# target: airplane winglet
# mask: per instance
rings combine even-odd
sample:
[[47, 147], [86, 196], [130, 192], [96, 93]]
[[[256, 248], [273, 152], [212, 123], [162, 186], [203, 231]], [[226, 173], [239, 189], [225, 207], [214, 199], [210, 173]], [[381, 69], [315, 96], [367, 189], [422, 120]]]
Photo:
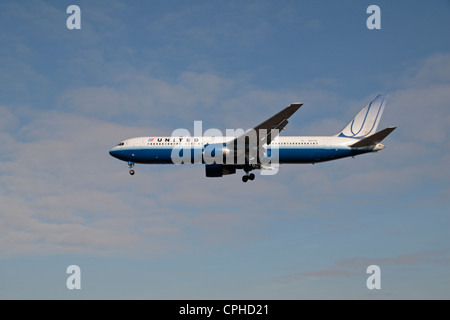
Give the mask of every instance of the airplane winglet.
[[386, 138], [390, 133], [396, 129], [396, 127], [389, 127], [387, 128], [382, 130], [374, 134], [351, 145], [349, 146], [352, 147], [359, 148], [363, 147], [367, 147], [376, 145]]

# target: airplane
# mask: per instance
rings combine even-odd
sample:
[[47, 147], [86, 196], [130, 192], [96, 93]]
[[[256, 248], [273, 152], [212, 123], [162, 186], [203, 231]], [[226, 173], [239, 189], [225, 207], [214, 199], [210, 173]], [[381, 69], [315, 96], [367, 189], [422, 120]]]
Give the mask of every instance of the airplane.
[[243, 169], [246, 173], [242, 178], [243, 183], [256, 178], [252, 170], [261, 170], [261, 174], [272, 171], [277, 171], [280, 164], [312, 164], [381, 151], [385, 147], [380, 142], [388, 136], [397, 127], [388, 127], [380, 131], [376, 132], [386, 101], [386, 95], [377, 95], [340, 131], [332, 136], [279, 136], [280, 131], [284, 130], [290, 117], [304, 104], [293, 103], [267, 120], [247, 131], [234, 136], [206, 136], [174, 135], [167, 137], [138, 137], [122, 141], [109, 151], [110, 155], [128, 163], [130, 175], [135, 175], [134, 164], [205, 164], [205, 171], [206, 177], [221, 177], [225, 175], [235, 174], [237, 170]]

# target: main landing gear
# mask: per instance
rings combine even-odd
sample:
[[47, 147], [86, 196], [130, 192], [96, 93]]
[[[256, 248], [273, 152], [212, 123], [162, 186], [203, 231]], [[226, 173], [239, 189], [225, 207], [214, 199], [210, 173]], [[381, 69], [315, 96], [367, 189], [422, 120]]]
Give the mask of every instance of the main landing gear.
[[255, 169], [257, 169], [261, 168], [256, 165], [246, 165], [242, 168], [245, 172], [245, 174], [242, 178], [242, 180], [244, 183], [250, 180], [251, 181], [253, 181], [255, 178], [255, 174], [253, 173], [248, 173], [251, 171]]
[[249, 175], [249, 171], [246, 170], [245, 173], [246, 171], [246, 176], [245, 174], [242, 178], [242, 180], [244, 183], [248, 181], [249, 180], [253, 181], [255, 178], [255, 174], [251, 173]]
[[252, 174], [245, 175], [242, 177], [242, 181], [245, 182], [247, 182], [249, 180], [253, 181], [255, 178], [255, 174], [251, 173]]
[[130, 175], [134, 175], [135, 173], [134, 168], [133, 170], [134, 164], [134, 162], [130, 162], [132, 161], [128, 162], [128, 165], [130, 169], [129, 171]]

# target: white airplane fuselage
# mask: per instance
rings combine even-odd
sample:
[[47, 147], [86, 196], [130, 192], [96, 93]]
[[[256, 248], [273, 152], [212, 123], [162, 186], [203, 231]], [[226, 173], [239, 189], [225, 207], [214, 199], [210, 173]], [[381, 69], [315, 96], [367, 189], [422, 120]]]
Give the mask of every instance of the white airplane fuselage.
[[[185, 163], [198, 164], [204, 164], [205, 162], [202, 156], [205, 150], [205, 145], [226, 143], [235, 137], [222, 138], [212, 137], [138, 137], [125, 140], [110, 150], [110, 155], [121, 160], [131, 162], [145, 164], [174, 164], [172, 157], [175, 148], [182, 149], [191, 153], [190, 161]], [[359, 148], [353, 148], [348, 145], [355, 143], [355, 139], [323, 136], [282, 136], [268, 145], [263, 146], [266, 153], [270, 152], [276, 148], [278, 151], [278, 162], [281, 164], [299, 164], [316, 163], [354, 156], [365, 153], [379, 151], [385, 147], [379, 143], [374, 146]], [[230, 164], [244, 164], [242, 163], [227, 163]]]
[[110, 150], [110, 155], [118, 159], [128, 162], [131, 176], [135, 173], [133, 168], [136, 163], [145, 164], [205, 164], [206, 177], [219, 177], [236, 173], [236, 169], [242, 169], [247, 174], [241, 179], [245, 182], [254, 179], [255, 175], [249, 172], [253, 170], [271, 170], [280, 164], [303, 164], [323, 162], [378, 151], [385, 147], [380, 142], [396, 128], [390, 127], [377, 132], [377, 127], [384, 109], [386, 96], [378, 95], [356, 115], [350, 123], [334, 136], [282, 136], [278, 134], [288, 125], [288, 120], [303, 104], [293, 103], [257, 126], [236, 137], [189, 136], [151, 137], [140, 137], [124, 140]]

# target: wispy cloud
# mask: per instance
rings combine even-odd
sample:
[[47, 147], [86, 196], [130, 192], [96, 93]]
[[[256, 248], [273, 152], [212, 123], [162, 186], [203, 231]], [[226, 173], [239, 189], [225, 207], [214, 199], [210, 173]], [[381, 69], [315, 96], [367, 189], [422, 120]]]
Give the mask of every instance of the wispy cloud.
[[439, 250], [430, 250], [420, 251], [388, 257], [356, 257], [338, 260], [333, 264], [327, 268], [323, 269], [295, 273], [274, 278], [274, 281], [281, 284], [288, 284], [307, 279], [305, 280], [328, 278], [344, 278], [365, 275], [367, 267], [371, 265], [378, 265], [381, 269], [388, 268], [395, 268], [412, 267], [423, 264], [439, 264], [450, 265], [450, 248]]
[[[254, 184], [251, 189], [241, 184], [236, 184], [236, 176], [227, 177], [220, 181], [222, 193], [216, 192], [217, 180], [205, 180], [203, 167], [165, 169], [161, 168], [142, 168], [142, 173], [133, 178], [131, 190], [127, 179], [126, 166], [109, 157], [107, 150], [123, 138], [153, 134], [170, 134], [170, 127], [159, 123], [162, 117], [177, 114], [184, 120], [194, 121], [193, 114], [208, 114], [207, 119], [213, 119], [219, 114], [240, 114], [241, 122], [250, 122], [255, 116], [254, 105], [263, 105], [268, 114], [278, 101], [295, 99], [293, 89], [268, 91], [246, 84], [246, 88], [238, 87], [242, 79], [225, 78], [211, 73], [184, 72], [174, 81], [163, 80], [144, 75], [123, 77], [120, 82], [124, 87], [86, 87], [67, 91], [58, 98], [59, 111], [46, 111], [14, 110], [6, 106], [1, 107], [3, 148], [9, 151], [0, 170], [1, 189], [5, 205], [2, 212], [4, 228], [10, 230], [2, 236], [16, 241], [4, 241], [3, 254], [22, 252], [48, 252], [48, 248], [59, 248], [63, 250], [79, 250], [84, 243], [86, 252], [107, 252], [106, 246], [113, 251], [130, 249], [160, 252], [168, 248], [188, 248], [192, 238], [187, 240], [185, 230], [195, 229], [199, 239], [226, 241], [244, 236], [249, 229], [255, 238], [260, 237], [264, 221], [270, 221], [280, 202], [284, 202], [283, 219], [307, 215], [311, 210], [319, 214], [324, 197], [338, 201], [343, 197], [348, 197], [348, 189], [356, 196], [355, 186], [365, 185], [364, 191], [373, 194], [385, 192], [387, 188], [394, 192], [421, 184], [426, 179], [445, 179], [446, 154], [436, 154], [431, 167], [427, 161], [422, 163], [425, 155], [438, 146], [427, 127], [432, 122], [434, 131], [448, 132], [446, 103], [449, 97], [439, 79], [426, 88], [420, 90], [404, 89], [393, 93], [386, 111], [390, 124], [399, 124], [399, 129], [422, 126], [429, 137], [401, 134], [391, 139], [383, 158], [366, 156], [363, 161], [350, 160], [330, 165], [340, 170], [328, 170], [324, 167], [282, 167], [280, 175], [286, 178], [287, 184], [273, 178], [270, 184]], [[149, 120], [145, 126], [115, 124], [129, 113], [140, 115], [145, 106], [144, 118]], [[315, 90], [310, 96], [316, 105], [330, 99], [339, 105], [344, 103], [345, 99]], [[318, 275], [350, 276], [349, 270], [330, 268], [309, 273]], [[308, 203], [298, 203], [296, 190], [301, 190], [301, 197], [308, 197]], [[277, 202], [272, 202], [270, 198], [261, 198], [261, 194], [274, 194], [276, 189]], [[410, 161], [413, 155], [419, 156], [422, 161]], [[234, 118], [223, 122], [232, 124], [238, 122]], [[421, 139], [432, 143], [424, 145]], [[383, 161], [383, 167], [374, 164]], [[94, 234], [101, 235], [102, 240], [96, 238]], [[136, 245], [149, 242], [149, 246]], [[152, 171], [151, 178], [145, 173]], [[260, 221], [255, 226], [251, 221]], [[396, 141], [400, 148], [396, 152]], [[396, 158], [389, 157], [389, 151]]]
[[[448, 270], [448, 251], [441, 249], [446, 240], [449, 170], [449, 55], [446, 49], [445, 11], [416, 4], [406, 13], [402, 5], [392, 5], [381, 32], [365, 30], [365, 7], [329, 2], [326, 7], [300, 2], [250, 2], [235, 1], [207, 2], [129, 2], [117, 1], [81, 1], [82, 29], [78, 33], [66, 29], [66, 4], [43, 1], [5, 1], [0, 4], [0, 39], [5, 45], [0, 47], [0, 164], [0, 258], [14, 261], [16, 257], [97, 257], [132, 258], [125, 263], [165, 256], [159, 262], [167, 279], [172, 277], [175, 264], [184, 289], [151, 285], [151, 290], [178, 291], [180, 296], [192, 296], [193, 273], [205, 284], [211, 268], [228, 257], [226, 270], [206, 293], [215, 293], [225, 282], [229, 292], [242, 292], [242, 285], [248, 284], [247, 296], [262, 294], [261, 283], [269, 279], [268, 297], [289, 297], [286, 288], [299, 292], [298, 282], [316, 284], [318, 279], [351, 280], [365, 271], [366, 264], [380, 264], [397, 271], [403, 268]], [[203, 128], [251, 128], [293, 101], [305, 104], [291, 119], [283, 135], [332, 135], [343, 127], [382, 88], [390, 95], [380, 127], [399, 126], [385, 141], [386, 149], [379, 153], [317, 165], [283, 165], [276, 176], [259, 176], [250, 184], [240, 183], [240, 174], [207, 180], [203, 166], [136, 166], [136, 176], [130, 177], [126, 164], [110, 157], [107, 151], [121, 140], [136, 136], [169, 135], [176, 127], [191, 129], [194, 120], [203, 120]], [[424, 239], [422, 249], [397, 248], [391, 244], [400, 238], [407, 243], [418, 241], [418, 233]], [[362, 247], [369, 234], [384, 234], [371, 243], [378, 254], [365, 254]], [[298, 248], [309, 248], [310, 260], [298, 269]], [[314, 253], [333, 244], [333, 258]], [[424, 24], [414, 25], [415, 17], [425, 17]], [[209, 285], [198, 285], [198, 293]], [[272, 293], [281, 287], [283, 294]], [[429, 18], [434, 10], [438, 18]], [[344, 245], [353, 244], [355, 251]], [[400, 29], [416, 32], [401, 33]]]
[[[255, 239], [261, 236], [261, 226], [270, 219], [269, 210], [274, 208], [270, 199], [262, 200], [260, 194], [269, 194], [276, 185], [260, 185], [244, 193], [245, 187], [240, 184], [236, 185], [236, 179], [206, 180], [203, 166], [183, 167], [173, 167], [171, 171], [160, 167], [150, 168], [137, 165], [138, 175], [130, 178], [125, 164], [114, 160], [108, 155], [108, 149], [125, 137], [139, 135], [141, 128], [127, 127], [80, 115], [57, 111], [48, 111], [35, 114], [30, 122], [19, 124], [12, 132], [2, 131], [4, 150], [11, 151], [3, 161], [0, 171], [1, 229], [5, 231], [0, 235], [0, 256], [5, 257], [29, 254], [50, 254], [73, 253], [112, 255], [119, 253], [135, 254], [144, 253], [150, 254], [183, 250], [191, 250], [196, 241], [207, 247], [212, 243], [234, 242], [241, 238]], [[242, 192], [241, 197], [234, 194], [239, 188]], [[21, 116], [4, 112], [10, 117]], [[222, 192], [216, 192], [219, 182]], [[260, 209], [263, 201], [267, 209]], [[279, 189], [287, 189], [280, 184]], [[193, 235], [187, 230], [194, 230]]]

